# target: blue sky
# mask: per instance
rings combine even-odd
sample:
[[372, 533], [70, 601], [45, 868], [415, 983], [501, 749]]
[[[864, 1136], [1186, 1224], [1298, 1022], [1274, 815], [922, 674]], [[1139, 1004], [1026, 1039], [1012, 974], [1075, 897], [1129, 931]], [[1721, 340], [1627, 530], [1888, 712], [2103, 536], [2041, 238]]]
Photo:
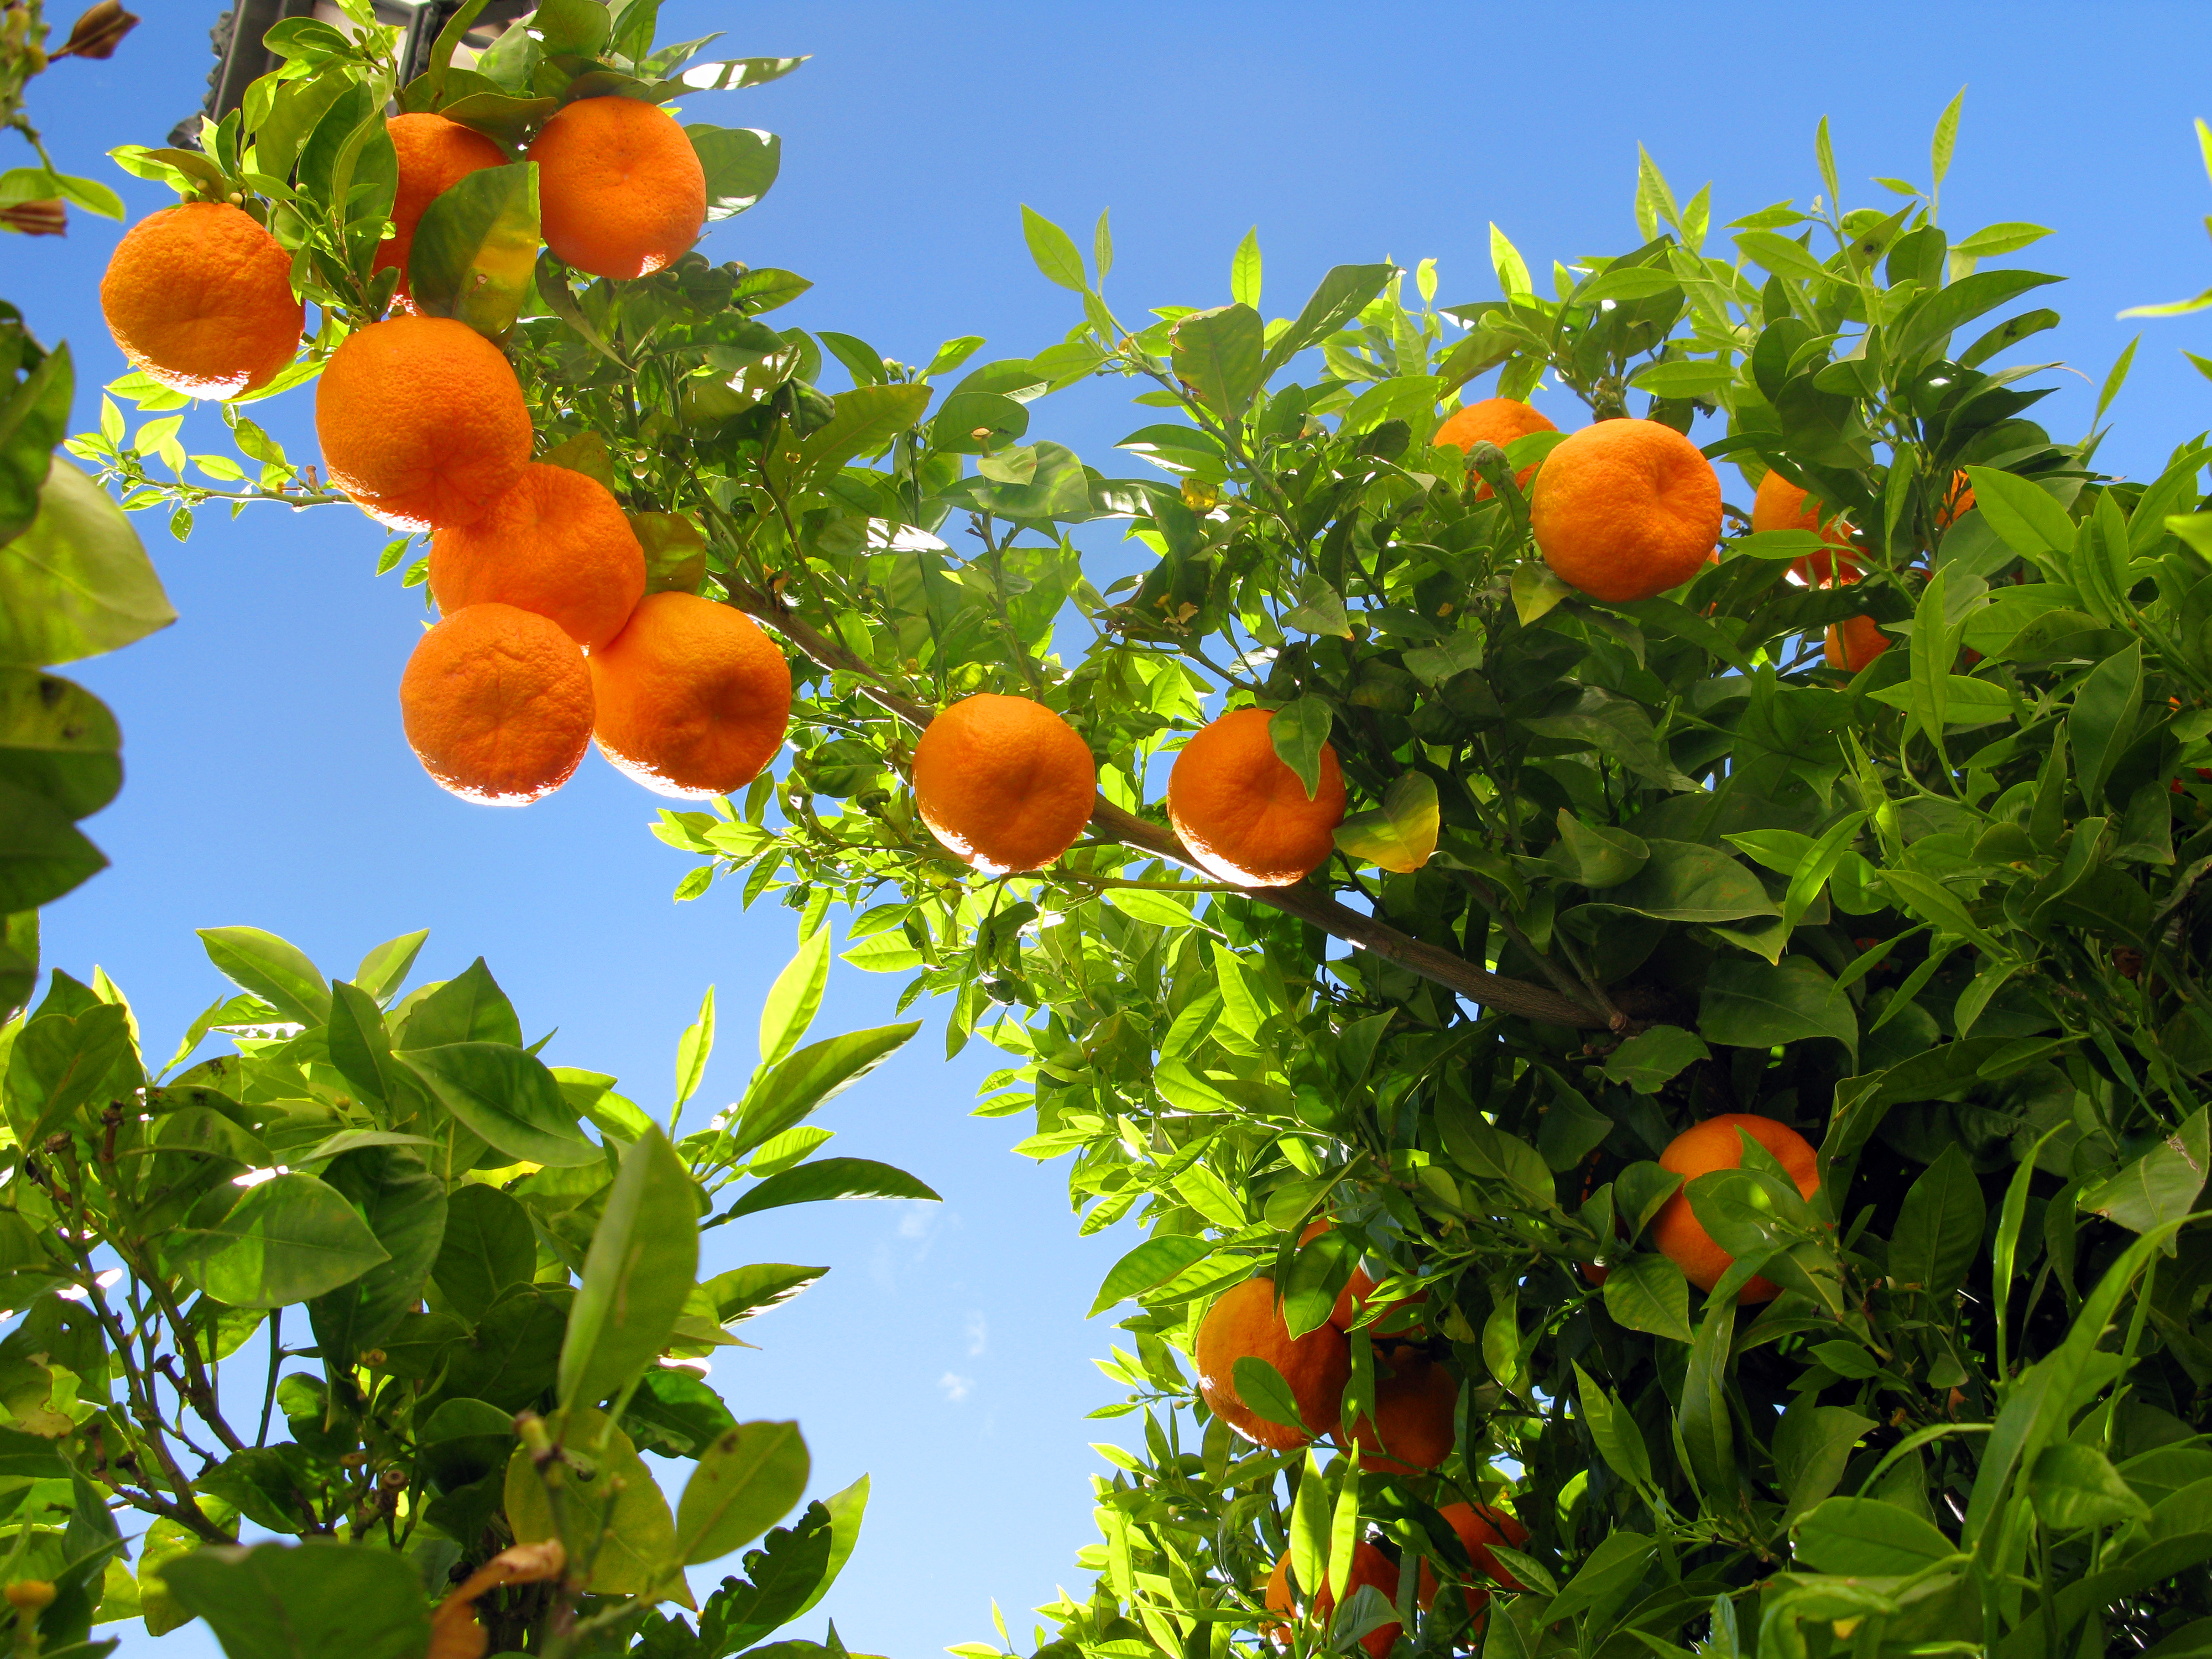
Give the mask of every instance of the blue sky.
[[[1087, 238], [1100, 208], [1114, 210], [1116, 308], [1224, 303], [1231, 251], [1259, 226], [1271, 315], [1293, 310], [1322, 269], [1346, 260], [1438, 258], [1443, 301], [1492, 296], [1487, 226], [1502, 226], [1533, 264], [1631, 246], [1636, 143], [1646, 143], [1681, 197], [1714, 179], [1717, 222], [1816, 188], [1811, 131], [1828, 113], [1849, 200], [1877, 200], [1870, 173], [1925, 179], [1929, 128], [1954, 91], [1969, 88], [1943, 217], [1954, 234], [2012, 219], [2054, 228], [2021, 262], [2073, 278], [2049, 293], [2067, 319], [2050, 350], [2073, 366], [2042, 411], [2060, 436], [2079, 436], [2106, 369], [2137, 325], [2113, 320], [2124, 306], [2194, 294], [2212, 278], [2202, 218], [2212, 198], [2191, 136], [2208, 29], [2192, 6], [2057, 5], [1460, 6], [1425, 12], [1319, 4], [669, 3], [667, 39], [728, 28], [735, 53], [816, 55], [781, 84], [689, 103], [686, 116], [781, 131], [784, 175], [764, 204], [710, 236], [708, 255], [798, 270], [817, 287], [775, 320], [843, 330], [911, 362], [959, 333], [990, 336], [986, 356], [1025, 356], [1064, 333], [1075, 311], [1028, 263], [1017, 210], [1024, 201]], [[428, 925], [427, 975], [487, 956], [533, 1033], [559, 1026], [549, 1058], [616, 1073], [641, 1104], [665, 1107], [676, 1037], [713, 981], [725, 1033], [702, 1097], [711, 1109], [744, 1086], [759, 998], [793, 944], [792, 917], [725, 892], [678, 908], [667, 896], [688, 862], [647, 836], [654, 801], [592, 759], [562, 794], [523, 813], [465, 806], [427, 782], [401, 739], [394, 688], [422, 611], [418, 595], [369, 575], [382, 532], [347, 509], [204, 520], [189, 547], [143, 523], [183, 621], [153, 641], [74, 672], [115, 707], [126, 733], [127, 787], [91, 829], [116, 867], [48, 912], [47, 960], [81, 975], [104, 964], [162, 1042], [220, 990], [191, 930], [245, 922], [287, 935], [338, 974], [384, 937]], [[869, 1471], [876, 1495], [858, 1553], [824, 1607], [855, 1651], [916, 1656], [988, 1635], [995, 1596], [1026, 1650], [1027, 1608], [1080, 1578], [1072, 1556], [1090, 1537], [1091, 1409], [1115, 1394], [1088, 1363], [1111, 1334], [1081, 1316], [1124, 1239], [1075, 1239], [1061, 1172], [1009, 1158], [1023, 1122], [965, 1115], [988, 1058], [978, 1047], [948, 1066], [935, 1024], [896, 1061], [830, 1109], [837, 1151], [901, 1164], [945, 1194], [943, 1206], [847, 1203], [753, 1217], [708, 1236], [707, 1272], [757, 1259], [832, 1264], [823, 1284], [759, 1323], [714, 1376], [741, 1417], [799, 1417], [824, 1493]], [[34, 90], [33, 109], [62, 166], [111, 178], [138, 216], [167, 199], [100, 160], [113, 143], [155, 143], [199, 98], [216, 0], [160, 0], [112, 63], [59, 64]], [[67, 242], [9, 240], [3, 292], [80, 356], [79, 426], [97, 413], [89, 386], [122, 367], [96, 313], [96, 281], [120, 228], [77, 215]], [[2211, 391], [2178, 353], [2207, 337], [2194, 319], [2150, 325], [2102, 462], [2138, 477], [2208, 424]], [[1111, 445], [1152, 416], [1102, 384], [1036, 408], [1031, 434], [1059, 439], [1111, 474], [1141, 470]], [[898, 985], [839, 966], [818, 1033], [886, 1020]], [[305, 393], [256, 411], [297, 453], [313, 453]], [[212, 1650], [197, 1628], [161, 1645], [174, 1655]], [[1561, 395], [1538, 396], [1563, 425], [1579, 422]]]

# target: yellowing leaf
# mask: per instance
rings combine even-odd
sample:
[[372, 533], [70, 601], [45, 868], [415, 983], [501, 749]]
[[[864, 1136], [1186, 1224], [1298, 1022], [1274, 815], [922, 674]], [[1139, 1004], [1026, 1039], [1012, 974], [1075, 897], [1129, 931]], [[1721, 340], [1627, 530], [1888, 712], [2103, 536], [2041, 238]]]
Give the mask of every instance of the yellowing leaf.
[[1395, 872], [1409, 873], [1421, 868], [1435, 853], [1439, 829], [1439, 812], [1435, 783], [1424, 772], [1408, 771], [1391, 785], [1382, 806], [1349, 817], [1334, 832], [1337, 847], [1352, 859], [1364, 860]]

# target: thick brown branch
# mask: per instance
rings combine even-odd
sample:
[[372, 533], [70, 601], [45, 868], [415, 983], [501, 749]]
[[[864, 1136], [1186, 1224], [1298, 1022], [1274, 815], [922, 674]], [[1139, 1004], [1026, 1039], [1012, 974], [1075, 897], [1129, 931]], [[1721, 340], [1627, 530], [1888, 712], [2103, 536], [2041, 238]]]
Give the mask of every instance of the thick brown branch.
[[[1352, 909], [1310, 884], [1282, 888], [1238, 888], [1234, 890], [1385, 958], [1488, 1009], [1572, 1028], [1606, 1029], [1613, 1023], [1605, 1012], [1550, 988], [1491, 973], [1450, 952], [1405, 934], [1372, 916]], [[722, 580], [738, 607], [781, 635], [818, 664], [858, 676], [864, 696], [919, 730], [933, 717], [929, 708], [880, 684], [873, 670], [769, 599], [726, 575]], [[1100, 795], [1090, 822], [1113, 840], [1194, 869], [1201, 868], [1170, 829], [1146, 821]]]

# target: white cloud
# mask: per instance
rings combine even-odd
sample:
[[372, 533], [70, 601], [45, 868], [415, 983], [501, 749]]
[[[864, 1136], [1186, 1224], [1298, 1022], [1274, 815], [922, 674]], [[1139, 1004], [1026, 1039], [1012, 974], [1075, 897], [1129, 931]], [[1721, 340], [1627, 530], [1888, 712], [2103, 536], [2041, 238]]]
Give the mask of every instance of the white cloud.
[[973, 1378], [963, 1377], [948, 1370], [939, 1379], [939, 1386], [944, 1389], [949, 1403], [958, 1404], [967, 1398], [974, 1385]]
[[907, 1204], [898, 1223], [898, 1236], [908, 1238], [922, 1238], [930, 1234], [940, 1206], [925, 1200], [914, 1200]]
[[969, 1343], [968, 1352], [971, 1357], [982, 1355], [986, 1351], [988, 1344], [988, 1322], [982, 1311], [977, 1310], [969, 1313], [965, 1322], [964, 1330]]

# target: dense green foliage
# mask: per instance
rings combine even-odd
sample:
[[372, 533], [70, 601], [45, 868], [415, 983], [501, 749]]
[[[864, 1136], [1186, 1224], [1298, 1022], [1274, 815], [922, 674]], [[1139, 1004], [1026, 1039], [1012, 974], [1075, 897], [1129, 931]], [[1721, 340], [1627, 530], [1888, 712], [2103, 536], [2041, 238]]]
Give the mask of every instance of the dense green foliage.
[[[1146, 1434], [1100, 1491], [1091, 1591], [1050, 1609], [1056, 1654], [1218, 1659], [1261, 1639], [1260, 1586], [1281, 1551], [1305, 1588], [1344, 1577], [1361, 1535], [1457, 1580], [1471, 1565], [1437, 1514], [1455, 1498], [1508, 1503], [1532, 1534], [1476, 1638], [1460, 1598], [1359, 1593], [1296, 1650], [1339, 1650], [1394, 1621], [1416, 1652], [1819, 1654], [2195, 1652], [2212, 1640], [2212, 1451], [2206, 1443], [2212, 1244], [2185, 1225], [2203, 1194], [2212, 1038], [2197, 884], [2212, 865], [2212, 576], [2196, 445], [2148, 483], [2118, 481], [2029, 419], [2039, 366], [1998, 366], [2058, 318], [2018, 304], [2056, 278], [1985, 264], [2038, 240], [2033, 225], [1951, 236], [1937, 221], [1958, 106], [1939, 125], [1929, 184], [1845, 211], [1822, 126], [1820, 195], [1713, 228], [1708, 191], [1680, 204], [1646, 158], [1632, 252], [1553, 267], [1548, 295], [1493, 232], [1499, 299], [1437, 307], [1431, 267], [1339, 266], [1291, 318], [1266, 319], [1257, 239], [1237, 251], [1227, 305], [1121, 319], [1103, 297], [1113, 249], [1025, 216], [1036, 262], [1083, 307], [1065, 340], [965, 372], [972, 337], [908, 366], [851, 335], [762, 323], [804, 280], [697, 259], [623, 285], [514, 258], [535, 216], [527, 164], [482, 175], [417, 241], [414, 291], [507, 345], [550, 455], [595, 473], [659, 526], [656, 581], [723, 595], [787, 641], [799, 693], [789, 769], [714, 811], [664, 813], [661, 838], [703, 858], [677, 890], [852, 908], [845, 959], [947, 999], [953, 1048], [979, 1031], [1013, 1055], [979, 1111], [1036, 1115], [1025, 1152], [1069, 1158], [1084, 1229], [1143, 1223], [1096, 1307], [1137, 1304], [1111, 1367]], [[1714, 565], [1672, 596], [1600, 605], [1549, 574], [1514, 479], [1555, 437], [1465, 455], [1428, 441], [1462, 386], [1494, 370], [1504, 396], [1555, 383], [1606, 419], [1641, 412], [1689, 433], [1751, 483], [1775, 469], [1848, 517], [1863, 579], [1841, 590], [1790, 580], [1814, 536], [1732, 525]], [[1389, 1475], [1242, 1444], [1193, 1397], [1187, 1358], [1209, 1297], [1259, 1269], [1275, 1278], [1292, 1329], [1317, 1329], [1362, 1255], [1390, 1293], [1425, 1291], [1425, 1343], [1459, 1380], [1455, 1449], [1435, 1474]], [[132, 155], [130, 165], [264, 210], [325, 304], [299, 378], [390, 295], [368, 276], [388, 194], [378, 51], [297, 27], [286, 75], [198, 154]], [[1034, 696], [1067, 716], [1101, 761], [1091, 834], [1040, 875], [976, 878], [921, 829], [905, 778], [915, 732], [947, 701], [982, 688]], [[1329, 743], [1354, 793], [1337, 860], [1298, 887], [1249, 892], [1194, 877], [1158, 807], [1164, 763], [1209, 714], [1251, 702], [1274, 709], [1278, 752], [1307, 775]], [[562, 0], [473, 71], [438, 70], [399, 96], [514, 138], [579, 85], [655, 93], [682, 59], [648, 55], [652, 1]], [[140, 507], [331, 499], [233, 408], [245, 462], [187, 459], [167, 396], [120, 382], [157, 419], [76, 440]], [[1697, 1177], [1687, 1201], [1736, 1265], [1703, 1297], [1644, 1232], [1678, 1182], [1655, 1161], [1680, 1130], [1723, 1110], [1783, 1120], [1820, 1146], [1821, 1186], [1809, 1202], [1769, 1158]], [[1096, 374], [1135, 378], [1151, 421], [1122, 445], [1161, 473], [1112, 479], [1030, 429], [1037, 398]], [[1142, 574], [1095, 587], [1073, 537], [1119, 520], [1147, 552]], [[1869, 613], [1893, 644], [1856, 676], [1824, 665], [1821, 630]], [[757, 148], [714, 191], [735, 206], [766, 187]], [[1350, 1407], [1372, 1399], [1375, 1345], [1354, 1331]], [[1739, 1307], [1754, 1273], [1784, 1294]]]

